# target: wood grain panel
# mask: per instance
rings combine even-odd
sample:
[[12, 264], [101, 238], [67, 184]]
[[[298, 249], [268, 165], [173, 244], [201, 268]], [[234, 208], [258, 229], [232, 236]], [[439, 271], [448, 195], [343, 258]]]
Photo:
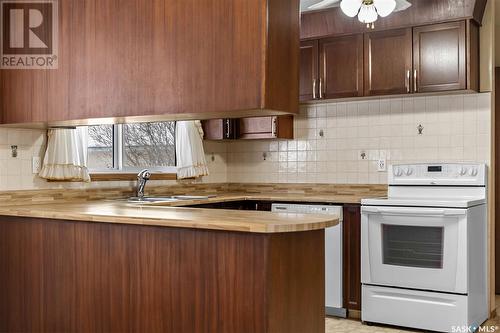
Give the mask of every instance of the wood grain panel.
[[350, 310], [361, 311], [361, 220], [360, 205], [345, 205], [343, 211], [343, 263], [344, 267], [343, 274], [344, 288], [343, 286], [344, 307]]
[[201, 2], [197, 0], [176, 1], [172, 0], [72, 0], [59, 2], [59, 69], [42, 71], [2, 70], [0, 96], [2, 101], [3, 123], [53, 122], [111, 117], [119, 122], [121, 117], [170, 115], [178, 118], [185, 114], [192, 118], [206, 119], [221, 112], [244, 113], [251, 109], [256, 114], [272, 111], [298, 113], [298, 88], [299, 26], [298, 1], [276, 0], [267, 1], [221, 0]]
[[309, 101], [318, 98], [318, 91], [319, 55], [318, 40], [312, 40], [310, 41], [302, 41], [300, 48], [300, 80], [299, 97], [300, 101]]
[[428, 92], [458, 90], [462, 90], [467, 88], [466, 74], [467, 67], [466, 62], [466, 24], [464, 20], [459, 22], [455, 22], [418, 27], [414, 28], [413, 39], [413, 50], [414, 68], [418, 76], [415, 80], [417, 87], [413, 89], [417, 92]]
[[322, 80], [322, 97], [326, 99], [363, 96], [363, 34], [356, 35], [330, 38], [320, 40], [320, 76]]
[[238, 139], [271, 139], [276, 138], [293, 139], [293, 116], [281, 116], [277, 117], [252, 117], [239, 119], [238, 130]]
[[403, 94], [411, 92], [410, 82], [408, 75], [412, 69], [412, 29], [396, 29], [394, 30], [383, 31], [368, 33], [364, 34], [364, 88], [366, 96], [374, 95]]
[[2, 295], [0, 306], [0, 332], [255, 332], [324, 332], [324, 230], [289, 234], [263, 235], [214, 231], [195, 231], [186, 229], [72, 222], [1, 217], [0, 222], [0, 291]]

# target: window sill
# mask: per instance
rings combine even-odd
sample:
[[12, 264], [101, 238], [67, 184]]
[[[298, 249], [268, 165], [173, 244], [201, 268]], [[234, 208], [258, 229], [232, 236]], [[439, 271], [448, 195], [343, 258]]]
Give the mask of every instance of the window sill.
[[[116, 172], [118, 173], [91, 173], [90, 175], [91, 181], [129, 181], [137, 179], [137, 173]], [[152, 172], [151, 179], [149, 180], [177, 180], [177, 174], [173, 173], [156, 173]]]

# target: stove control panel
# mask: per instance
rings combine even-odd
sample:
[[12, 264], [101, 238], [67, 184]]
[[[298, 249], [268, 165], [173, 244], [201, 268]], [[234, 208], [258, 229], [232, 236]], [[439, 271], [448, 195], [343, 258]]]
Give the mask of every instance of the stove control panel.
[[484, 186], [486, 183], [486, 165], [477, 163], [443, 163], [441, 164], [408, 164], [390, 165], [388, 176], [389, 185], [466, 185], [471, 185]]

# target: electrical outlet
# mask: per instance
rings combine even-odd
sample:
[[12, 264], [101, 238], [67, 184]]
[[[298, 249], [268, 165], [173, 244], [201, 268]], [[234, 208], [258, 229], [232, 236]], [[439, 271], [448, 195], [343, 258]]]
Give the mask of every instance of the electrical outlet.
[[380, 172], [385, 172], [387, 169], [386, 163], [386, 159], [379, 159], [377, 162], [377, 171]]
[[40, 157], [36, 156], [33, 156], [32, 159], [32, 173], [34, 174], [38, 174], [40, 172], [41, 168], [41, 161]]

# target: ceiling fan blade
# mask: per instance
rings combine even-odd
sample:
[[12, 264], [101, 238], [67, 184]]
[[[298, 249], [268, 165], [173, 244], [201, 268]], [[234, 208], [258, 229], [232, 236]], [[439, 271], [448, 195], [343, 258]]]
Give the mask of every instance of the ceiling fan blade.
[[396, 12], [398, 11], [402, 11], [407, 9], [413, 5], [409, 2], [405, 0], [396, 0], [396, 7], [394, 11]]
[[333, 5], [341, 1], [339, 0], [323, 0], [315, 4], [309, 6], [307, 9], [312, 10], [325, 8]]

